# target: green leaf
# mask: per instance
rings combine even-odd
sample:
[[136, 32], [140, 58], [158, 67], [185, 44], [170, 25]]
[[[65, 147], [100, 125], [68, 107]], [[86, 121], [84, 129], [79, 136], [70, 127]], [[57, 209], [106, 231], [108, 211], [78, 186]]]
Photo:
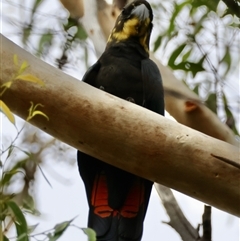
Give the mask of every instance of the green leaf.
[[200, 31], [203, 27], [202, 23], [205, 21], [208, 16], [209, 12], [206, 12], [198, 21], [195, 26], [193, 34], [194, 36], [198, 33], [200, 32]]
[[9, 184], [12, 177], [17, 173], [19, 173], [19, 170], [15, 169], [9, 171], [3, 172], [3, 176], [0, 182], [1, 185], [4, 186], [5, 186]]
[[61, 223], [55, 225], [54, 229], [55, 231], [55, 233], [62, 234], [69, 226], [73, 220], [69, 220], [71, 221], [65, 221]]
[[15, 125], [15, 118], [14, 116], [6, 104], [1, 100], [0, 101], [0, 111], [3, 112], [12, 124]]
[[171, 55], [169, 59], [168, 64], [171, 68], [175, 69], [175, 61], [177, 58], [179, 56], [186, 46], [185, 42], [184, 44], [181, 45], [176, 48]]
[[54, 233], [50, 236], [49, 237], [49, 241], [54, 241], [58, 239], [60, 237], [61, 237], [64, 232], [69, 226], [74, 219], [69, 220], [71, 221], [65, 221], [61, 223], [55, 225], [54, 229]]
[[154, 47], [153, 52], [154, 52], [158, 49], [160, 45], [162, 40], [162, 36], [160, 35], [159, 35], [154, 43]]
[[167, 31], [169, 36], [175, 31], [175, 22], [176, 18], [179, 14], [183, 8], [185, 6], [191, 3], [191, 0], [187, 0], [183, 2], [184, 3], [178, 4], [175, 2], [174, 3], [174, 12], [172, 14], [172, 18], [171, 16], [169, 27]]
[[31, 25], [27, 25], [29, 26], [23, 28], [22, 33], [22, 40], [23, 44], [26, 44], [30, 36], [32, 30], [32, 26]]
[[189, 62], [190, 65], [189, 70], [191, 73], [192, 71], [193, 77], [195, 77], [197, 73], [205, 70], [203, 66], [203, 61], [205, 60], [205, 56], [203, 56], [199, 61], [198, 63], [193, 63]]
[[[24, 159], [20, 161], [19, 161], [9, 170], [3, 172], [2, 179], [0, 180], [0, 184], [3, 185], [7, 185], [9, 184], [12, 177], [17, 173], [22, 172], [21, 169], [22, 168], [24, 168], [26, 164], [29, 160], [29, 157], [28, 157]], [[9, 152], [11, 153], [13, 148], [14, 147], [10, 148], [9, 147]]]
[[29, 226], [28, 227], [28, 233], [31, 233], [35, 231], [35, 230], [39, 225], [39, 223], [37, 223], [37, 224]]
[[195, 92], [198, 96], [199, 94], [199, 88], [200, 84], [198, 84], [194, 87], [193, 92]]
[[21, 75], [29, 66], [27, 61], [23, 61], [23, 62], [18, 72], [18, 75]]
[[96, 241], [97, 240], [96, 237], [96, 233], [93, 229], [87, 228], [82, 228], [83, 232], [88, 236], [88, 241]]
[[3, 237], [3, 241], [9, 241], [9, 240], [4, 234]]
[[10, 88], [12, 84], [12, 81], [9, 81], [5, 82], [5, 83], [1, 85], [1, 88], [5, 87], [6, 88]]
[[209, 94], [208, 98], [205, 102], [208, 108], [212, 110], [213, 112], [217, 114], [217, 98], [216, 93], [213, 93]]
[[15, 146], [11, 145], [10, 145], [8, 149], [8, 153], [6, 159], [8, 159], [11, 155], [13, 151]]
[[43, 1], [41, 0], [35, 0], [34, 3], [32, 10], [32, 16], [34, 13]]
[[[23, 201], [23, 207], [24, 211], [25, 211], [32, 214], [36, 216], [39, 216], [40, 214], [40, 213], [35, 207], [35, 203], [33, 198], [28, 192], [27, 194]], [[33, 232], [32, 228], [31, 229]], [[29, 227], [28, 228], [29, 230]]]
[[67, 20], [67, 23], [65, 24], [63, 24], [64, 31], [67, 31], [74, 26], [76, 26], [77, 28], [78, 24], [78, 23], [76, 19], [71, 17], [70, 16]]
[[231, 66], [231, 62], [230, 47], [228, 46], [227, 45], [225, 54], [220, 62], [220, 63], [224, 63], [223, 62], [227, 65], [227, 68], [225, 72], [225, 76], [227, 74]]
[[48, 46], [52, 46], [51, 45], [53, 38], [53, 34], [50, 32], [43, 34], [41, 37], [39, 42], [37, 54], [38, 56], [42, 54], [44, 49], [44, 47]]
[[226, 123], [232, 130], [236, 135], [240, 135], [239, 134], [236, 127], [236, 122], [234, 117], [229, 107], [228, 106], [228, 102], [225, 94], [223, 92], [223, 99], [224, 107], [227, 119], [226, 117]]
[[86, 40], [88, 36], [82, 25], [79, 24], [77, 27], [77, 31], [75, 35], [75, 37], [81, 40]]
[[218, 4], [219, 4], [220, 0], [211, 1], [209, 0], [192, 0], [192, 6], [195, 8], [197, 8], [201, 6], [205, 5], [208, 9], [213, 11], [216, 12]]
[[[193, 77], [195, 77], [197, 73], [206, 70], [203, 67], [203, 61], [205, 60], [205, 56], [203, 56], [199, 61], [198, 63], [194, 63], [189, 61], [178, 63], [180, 64], [175, 65], [173, 61], [174, 60], [169, 60], [170, 64], [169, 65], [172, 69], [176, 70], [181, 69], [179, 70], [183, 70], [187, 72], [191, 72], [193, 75]], [[171, 57], [172, 59], [172, 56]]]
[[182, 57], [182, 61], [185, 62], [186, 62], [192, 52], [192, 48], [186, 52]]
[[17, 233], [17, 241], [28, 241], [28, 228], [27, 223], [25, 217], [22, 212], [21, 210], [16, 203], [12, 201], [8, 201], [7, 204], [8, 206], [12, 211], [14, 215], [14, 222], [16, 227]]
[[4, 234], [3, 237], [3, 241], [9, 241], [9, 240]]
[[38, 167], [44, 178], [50, 187], [52, 188], [52, 186], [50, 182], [43, 171], [40, 165], [38, 165]]
[[8, 206], [6, 204], [6, 198], [1, 195], [0, 210], [1, 210], [0, 215], [0, 222], [6, 221], [5, 220], [8, 215]]

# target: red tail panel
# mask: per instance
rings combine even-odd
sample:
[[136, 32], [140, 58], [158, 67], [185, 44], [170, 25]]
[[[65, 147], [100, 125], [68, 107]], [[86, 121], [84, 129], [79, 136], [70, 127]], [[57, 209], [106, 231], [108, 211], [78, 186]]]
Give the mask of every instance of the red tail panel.
[[144, 200], [144, 186], [142, 182], [138, 179], [136, 179], [131, 188], [124, 204], [120, 212], [121, 215], [126, 218], [132, 218], [136, 216], [138, 212], [140, 207], [142, 204]]
[[95, 179], [94, 186], [92, 191], [92, 195], [91, 202], [92, 206], [94, 206], [94, 213], [99, 216], [103, 218], [108, 217], [112, 214], [113, 210], [113, 209], [108, 206], [108, 191], [107, 187], [106, 176], [103, 174], [99, 174]]

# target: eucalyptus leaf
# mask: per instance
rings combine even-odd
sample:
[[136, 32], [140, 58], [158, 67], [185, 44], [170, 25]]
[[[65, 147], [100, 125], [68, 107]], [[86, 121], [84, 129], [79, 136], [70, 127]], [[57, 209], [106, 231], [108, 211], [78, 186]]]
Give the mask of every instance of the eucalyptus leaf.
[[29, 240], [28, 235], [28, 228], [26, 220], [24, 215], [23, 214], [23, 213], [16, 203], [13, 201], [8, 201], [7, 204], [8, 206], [12, 211], [14, 215], [14, 222], [17, 232], [17, 241], [27, 241]]
[[96, 241], [96, 233], [93, 229], [87, 228], [82, 228], [83, 232], [88, 236], [88, 241]]

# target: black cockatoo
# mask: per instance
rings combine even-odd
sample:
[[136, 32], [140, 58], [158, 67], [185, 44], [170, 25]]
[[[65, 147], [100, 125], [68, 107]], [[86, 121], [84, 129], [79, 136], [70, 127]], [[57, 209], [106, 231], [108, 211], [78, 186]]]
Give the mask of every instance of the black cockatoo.
[[[83, 81], [95, 87], [126, 100], [130, 101], [134, 103], [164, 116], [164, 101], [162, 81], [160, 73], [155, 63], [149, 59], [149, 42], [152, 29], [153, 12], [150, 5], [147, 1], [141, 0], [136, 0], [124, 7], [116, 22], [107, 42], [106, 49], [99, 59], [86, 73], [83, 78]], [[143, 233], [143, 224], [153, 183], [150, 181], [132, 174], [110, 165], [86, 154], [78, 151], [78, 163], [80, 174], [84, 182], [89, 206], [88, 226], [96, 231], [98, 241], [140, 241]]]

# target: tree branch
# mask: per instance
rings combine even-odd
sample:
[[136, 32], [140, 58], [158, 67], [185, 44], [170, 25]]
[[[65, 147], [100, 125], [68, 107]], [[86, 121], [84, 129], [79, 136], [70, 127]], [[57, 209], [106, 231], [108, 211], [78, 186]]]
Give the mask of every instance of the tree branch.
[[101, 26], [99, 25], [98, 16], [98, 10], [96, 0], [82, 0], [83, 2], [84, 9], [84, 13], [83, 17], [80, 18], [79, 21], [83, 26], [89, 36], [93, 42], [96, 52], [97, 57], [100, 57], [105, 48], [105, 44], [107, 37], [103, 34]]
[[202, 236], [201, 241], [211, 241], [212, 239], [212, 235], [211, 218], [211, 206], [209, 206], [205, 205], [204, 208], [204, 212], [202, 217], [203, 233], [203, 238]]
[[177, 231], [181, 237], [183, 241], [195, 241], [199, 239], [200, 238], [198, 232], [198, 230], [194, 228], [186, 218], [180, 208], [171, 190], [171, 189], [159, 184], [155, 184], [155, 187], [162, 201], [163, 206], [164, 206], [167, 213], [170, 218], [170, 222], [164, 222], [169, 225]]
[[[165, 106], [167, 111], [180, 123], [190, 127], [211, 136], [229, 143], [236, 146], [240, 144], [236, 141], [235, 136], [231, 129], [226, 125], [220, 121], [216, 114], [212, 112], [209, 108], [202, 104], [200, 98], [192, 91], [185, 86], [182, 82], [177, 79], [169, 68], [162, 65], [160, 61], [151, 53], [151, 57], [158, 66], [162, 76], [165, 93]], [[104, 5], [96, 4], [97, 0], [88, 3], [89, 9], [91, 3], [94, 6], [90, 13], [87, 12], [89, 19], [81, 19], [82, 23], [85, 22], [87, 27], [90, 19], [95, 19], [94, 15], [98, 10], [98, 19], [99, 21], [96, 25], [98, 30], [100, 26], [102, 27], [105, 39], [88, 35], [91, 38], [98, 53], [102, 53], [105, 47], [105, 40], [107, 39], [119, 13], [116, 8], [113, 8], [108, 5]]]
[[2, 97], [3, 101], [7, 104], [14, 113], [25, 119], [31, 102], [44, 104], [43, 112], [49, 117], [49, 121], [39, 115], [32, 120], [33, 124], [49, 134], [78, 149], [101, 160], [135, 174], [175, 189], [197, 199], [240, 217], [240, 196], [239, 187], [240, 169], [221, 160], [213, 155], [239, 163], [240, 154], [238, 148], [193, 130], [136, 105], [111, 95], [105, 92], [92, 87], [69, 76], [39, 60], [14, 44], [1, 35], [1, 50], [0, 55], [2, 59], [0, 67], [0, 84], [7, 82], [17, 71], [13, 61], [13, 55], [18, 54], [19, 62], [25, 60], [31, 64], [27, 70], [27, 72], [45, 81], [45, 87], [25, 81], [15, 81], [11, 88], [6, 91]]

